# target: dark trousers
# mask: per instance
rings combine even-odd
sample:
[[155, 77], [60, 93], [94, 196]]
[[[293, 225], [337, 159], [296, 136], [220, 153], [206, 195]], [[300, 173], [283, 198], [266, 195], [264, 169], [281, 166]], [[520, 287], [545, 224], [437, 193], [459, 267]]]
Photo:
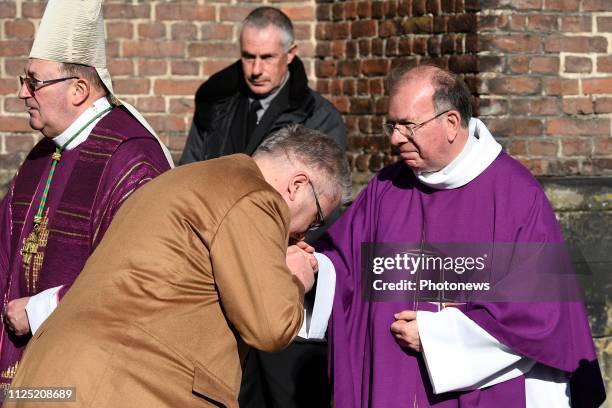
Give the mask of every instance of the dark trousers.
[[253, 349], [249, 351], [245, 364], [239, 398], [239, 404], [241, 408], [330, 408], [331, 394], [327, 370], [327, 343], [312, 343], [294, 342], [286, 349], [277, 353], [267, 353]]

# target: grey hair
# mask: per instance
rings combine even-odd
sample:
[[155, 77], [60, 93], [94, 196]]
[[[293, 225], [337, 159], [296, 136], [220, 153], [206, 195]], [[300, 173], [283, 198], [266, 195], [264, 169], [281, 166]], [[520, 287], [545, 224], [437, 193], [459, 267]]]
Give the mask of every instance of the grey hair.
[[340, 197], [344, 204], [350, 200], [352, 183], [350, 167], [342, 148], [333, 140], [319, 131], [307, 128], [301, 125], [293, 124], [279, 130], [269, 135], [259, 146], [253, 154], [253, 159], [268, 155], [276, 158], [280, 158], [295, 166], [298, 162], [308, 169], [314, 173], [311, 175], [318, 192], [333, 201]]
[[472, 115], [471, 93], [464, 81], [457, 75], [449, 71], [433, 65], [424, 64], [414, 67], [408, 64], [403, 64], [392, 70], [387, 79], [387, 87], [389, 94], [393, 93], [403, 80], [410, 75], [429, 75], [430, 79], [435, 91], [432, 97], [432, 101], [436, 115], [448, 109], [459, 111], [461, 119], [461, 127], [467, 128]]
[[289, 51], [295, 40], [294, 31], [292, 23], [288, 16], [278, 9], [273, 7], [259, 7], [250, 12], [248, 16], [241, 22], [239, 37], [241, 42], [244, 28], [248, 26], [261, 30], [266, 28], [271, 25], [278, 28], [281, 33], [281, 43], [285, 52]]
[[99, 76], [95, 68], [87, 65], [78, 64], [74, 63], [59, 63], [60, 71], [70, 76], [74, 76], [85, 79], [88, 81], [93, 88], [103, 92], [108, 96], [109, 93]]

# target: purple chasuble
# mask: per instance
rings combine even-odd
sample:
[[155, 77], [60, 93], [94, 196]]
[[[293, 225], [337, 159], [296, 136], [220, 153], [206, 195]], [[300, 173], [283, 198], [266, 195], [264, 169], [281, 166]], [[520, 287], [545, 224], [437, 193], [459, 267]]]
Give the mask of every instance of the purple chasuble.
[[[347, 211], [330, 229], [324, 239], [317, 244], [317, 250], [326, 254], [334, 264], [337, 278], [333, 309], [329, 327], [330, 362], [335, 408], [377, 407], [525, 407], [525, 377], [521, 376], [486, 388], [469, 391], [434, 394], [422, 355], [400, 347], [389, 332], [396, 312], [415, 309], [414, 298], [405, 301], [369, 302], [362, 300], [361, 242], [392, 243], [465, 243], [562, 242], [563, 238], [551, 207], [541, 187], [528, 171], [505, 153], [501, 153], [482, 174], [464, 186], [454, 189], [436, 190], [421, 184], [410, 169], [402, 162], [386, 167], [372, 180]], [[566, 372], [570, 378], [573, 406], [597, 406], [603, 399], [603, 387], [585, 309], [581, 302], [468, 303], [460, 310], [499, 341], [521, 355]], [[427, 302], [418, 302], [417, 310], [437, 311], [437, 305]]]
[[[24, 240], [32, 230], [33, 220], [39, 205], [52, 162], [51, 156], [56, 147], [52, 140], [44, 138], [31, 151], [9, 186], [9, 191], [0, 205], [0, 293], [5, 304], [14, 299], [32, 296], [50, 288], [61, 286], [60, 297], [65, 294], [80, 272], [89, 256], [100, 241], [118, 208], [133, 191], [170, 167], [156, 139], [123, 108], [115, 108], [99, 121], [86, 140], [72, 150], [64, 151], [56, 167], [44, 212], [37, 252], [26, 269], [20, 253]], [[18, 362], [30, 336], [15, 337], [3, 324], [0, 340], [0, 386], [10, 383], [18, 366]]]

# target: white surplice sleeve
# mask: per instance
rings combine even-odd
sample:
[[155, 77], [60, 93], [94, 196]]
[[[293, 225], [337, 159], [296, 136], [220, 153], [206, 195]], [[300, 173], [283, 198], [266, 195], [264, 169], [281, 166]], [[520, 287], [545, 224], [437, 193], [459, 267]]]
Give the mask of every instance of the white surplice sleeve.
[[43, 291], [31, 297], [30, 298], [26, 306], [26, 313], [28, 317], [31, 333], [34, 334], [38, 329], [57, 307], [59, 302], [59, 298], [58, 293], [63, 286], [57, 286]]
[[336, 278], [335, 269], [330, 259], [325, 255], [318, 253], [314, 253], [318, 263], [318, 275], [316, 287], [316, 294], [313, 308], [305, 307], [305, 317], [304, 322], [297, 336], [305, 339], [320, 340], [324, 339], [332, 309], [335, 289]]
[[424, 358], [433, 389], [436, 394], [452, 391], [467, 391], [491, 386], [525, 374], [527, 404], [527, 408], [551, 407], [570, 407], [569, 390], [567, 379], [561, 371], [538, 364], [532, 359], [519, 355], [500, 342], [456, 308], [451, 307], [438, 312], [417, 311], [417, 322]]

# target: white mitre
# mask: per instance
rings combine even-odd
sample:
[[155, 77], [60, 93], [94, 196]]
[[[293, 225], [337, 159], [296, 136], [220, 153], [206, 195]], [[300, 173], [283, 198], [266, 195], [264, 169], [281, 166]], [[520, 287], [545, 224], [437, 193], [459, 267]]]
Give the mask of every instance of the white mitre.
[[[29, 57], [65, 63], [72, 63], [90, 66], [95, 68], [100, 78], [111, 95], [113, 94], [112, 80], [106, 64], [105, 32], [101, 0], [49, 0], [47, 5], [34, 41]], [[169, 163], [173, 168], [173, 163], [170, 153], [151, 126], [133, 106], [123, 101], [114, 98], [130, 112], [144, 127], [156, 137]]]

